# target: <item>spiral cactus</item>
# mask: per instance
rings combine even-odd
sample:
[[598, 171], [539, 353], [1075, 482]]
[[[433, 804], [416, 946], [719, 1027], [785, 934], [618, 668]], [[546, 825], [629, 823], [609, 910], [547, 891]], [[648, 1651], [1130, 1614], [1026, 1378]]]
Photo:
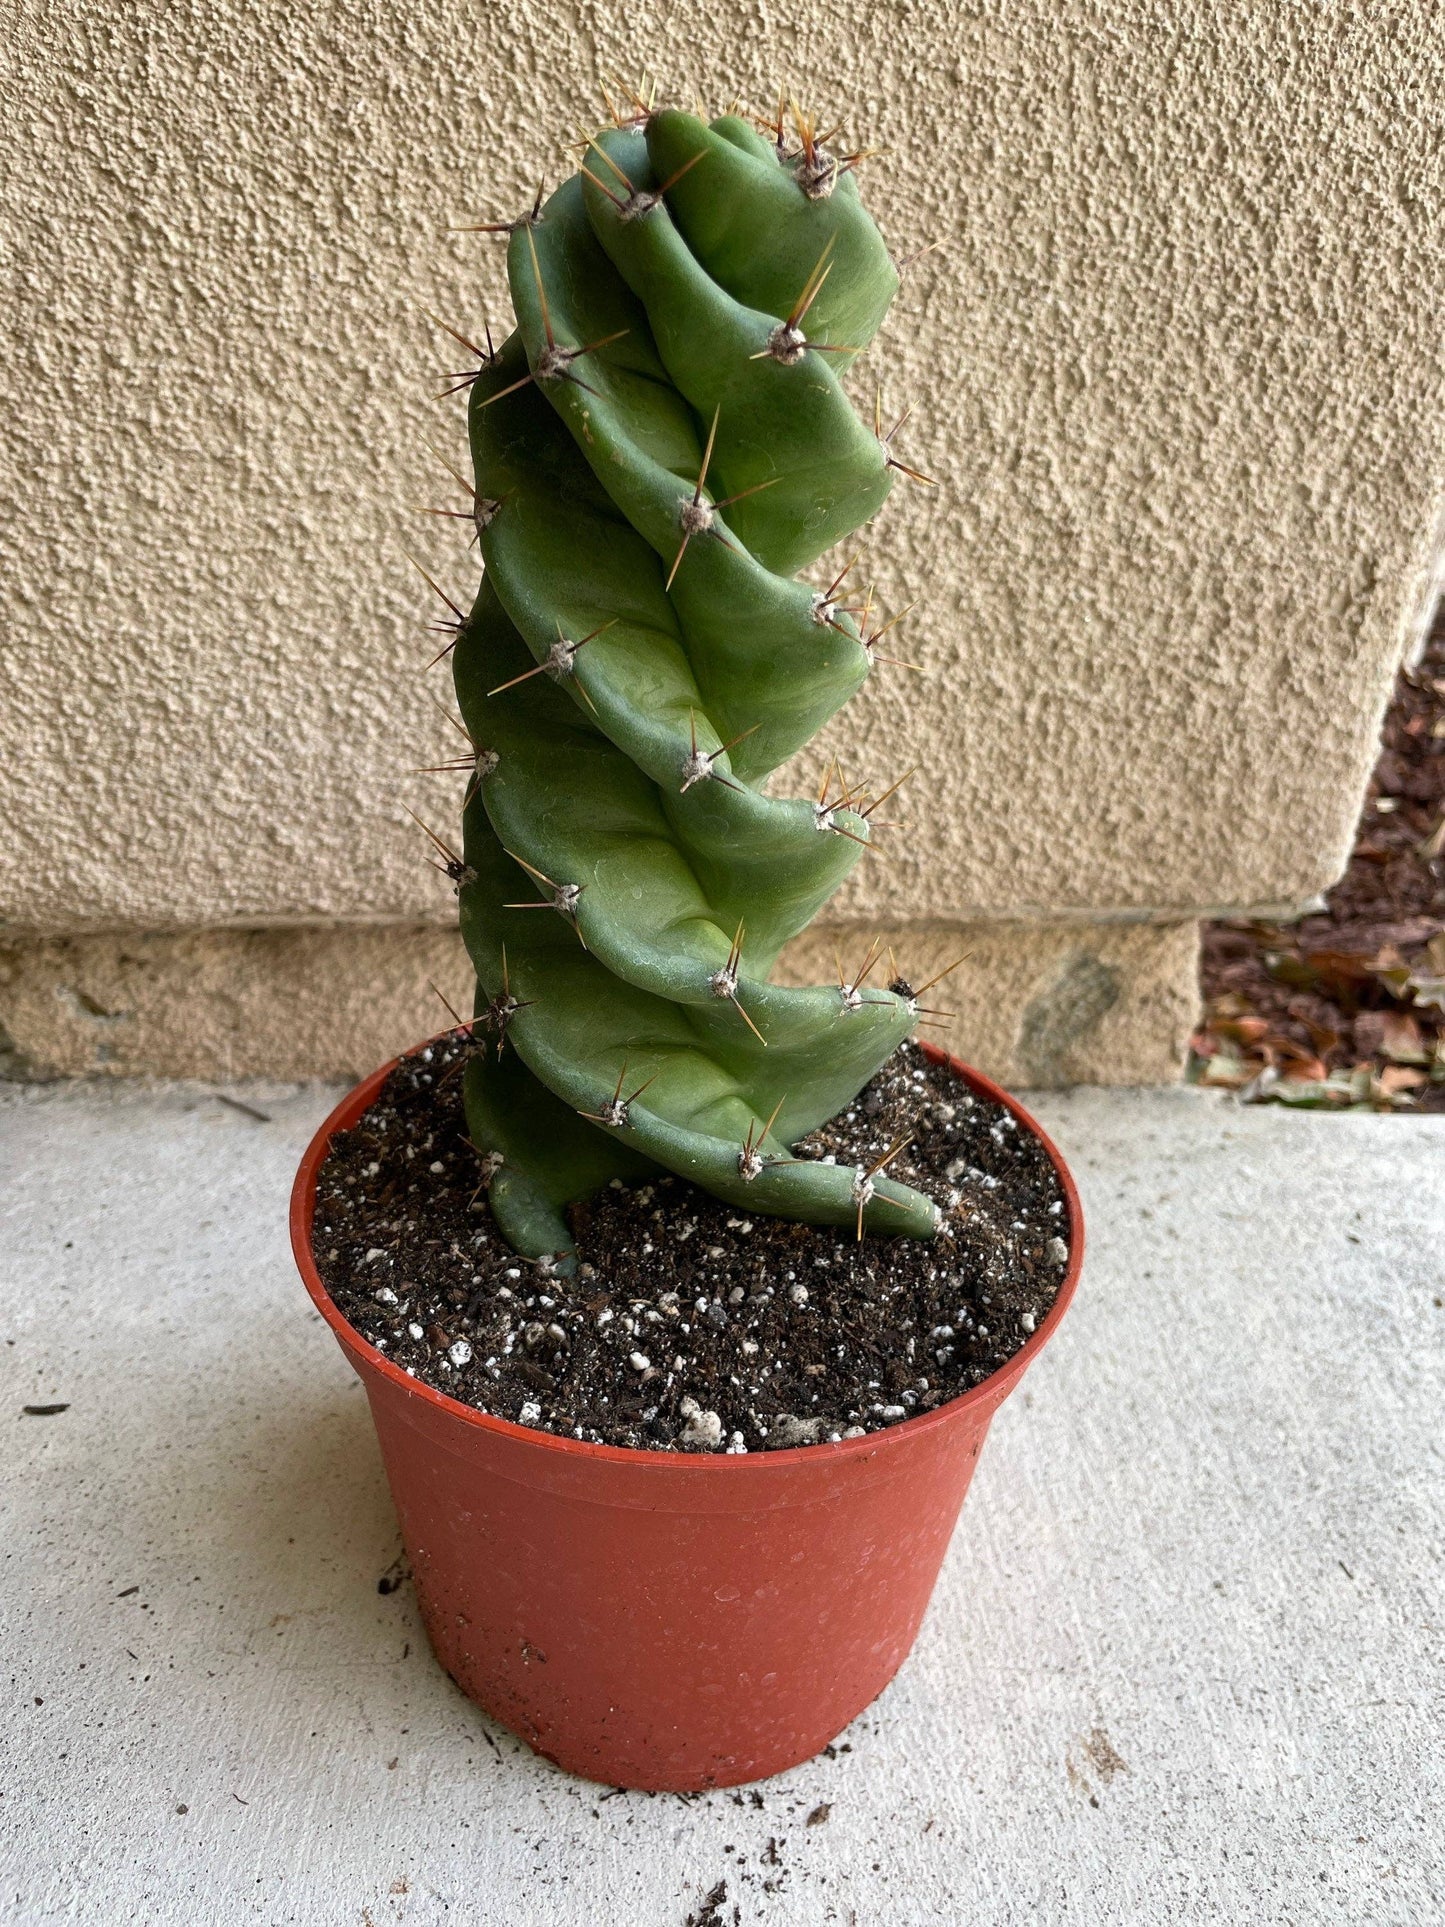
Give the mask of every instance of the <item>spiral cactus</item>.
[[469, 380], [475, 519], [486, 570], [473, 609], [455, 625], [454, 684], [473, 752], [460, 855], [446, 851], [479, 990], [464, 1100], [498, 1226], [523, 1255], [573, 1262], [565, 1206], [608, 1183], [666, 1167], [747, 1211], [928, 1238], [939, 1226], [934, 1202], [883, 1173], [796, 1157], [791, 1146], [842, 1108], [914, 1027], [916, 994], [857, 978], [811, 989], [769, 982], [780, 948], [810, 921], [870, 842], [869, 803], [834, 779], [816, 799], [772, 797], [763, 784], [856, 691], [871, 667], [871, 643], [831, 591], [795, 579], [883, 503], [899, 464], [848, 403], [838, 377], [877, 331], [898, 284], [894, 266], [846, 168], [803, 129], [800, 152], [743, 122], [659, 110], [599, 133], [575, 176], [508, 229], [508, 271], [517, 329]]

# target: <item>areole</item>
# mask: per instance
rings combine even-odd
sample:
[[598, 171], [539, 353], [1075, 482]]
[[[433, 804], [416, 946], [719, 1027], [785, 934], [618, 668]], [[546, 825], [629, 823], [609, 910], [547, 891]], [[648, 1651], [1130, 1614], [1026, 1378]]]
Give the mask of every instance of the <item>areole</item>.
[[985, 1382], [932, 1412], [850, 1441], [734, 1456], [607, 1447], [532, 1430], [478, 1411], [410, 1377], [351, 1328], [322, 1285], [310, 1248], [317, 1176], [334, 1135], [351, 1127], [373, 1103], [393, 1064], [381, 1067], [338, 1104], [306, 1150], [293, 1188], [290, 1229], [297, 1263], [310, 1295], [366, 1389], [429, 1637], [445, 1669], [482, 1708], [564, 1769], [607, 1784], [680, 1791], [744, 1782], [778, 1772], [818, 1751], [884, 1688], [912, 1647], [992, 1416], [1057, 1328], [1072, 1298], [1083, 1261], [1084, 1229], [1078, 1194], [1060, 1154], [1026, 1111], [990, 1081], [934, 1047], [921, 1047], [980, 1095], [1006, 1106], [1048, 1151], [1065, 1195], [1070, 1259], [1053, 1306], [1027, 1344]]

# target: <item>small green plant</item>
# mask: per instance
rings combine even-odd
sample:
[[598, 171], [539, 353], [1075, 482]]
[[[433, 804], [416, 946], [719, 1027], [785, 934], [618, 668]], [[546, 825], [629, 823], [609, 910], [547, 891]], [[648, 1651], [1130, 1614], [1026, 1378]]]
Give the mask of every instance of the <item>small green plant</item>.
[[479, 987], [464, 1102], [498, 1224], [521, 1254], [573, 1263], [565, 1206], [609, 1183], [666, 1167], [745, 1210], [926, 1238], [939, 1228], [934, 1202], [883, 1173], [794, 1156], [794, 1143], [842, 1109], [916, 1025], [917, 992], [871, 984], [875, 953], [853, 979], [815, 988], [779, 987], [769, 977], [782, 946], [807, 925], [870, 843], [876, 800], [849, 791], [835, 767], [815, 798], [773, 797], [765, 780], [849, 699], [870, 671], [877, 639], [837, 582], [818, 590], [797, 576], [879, 509], [900, 467], [880, 426], [859, 421], [839, 377], [877, 332], [898, 285], [895, 267], [856, 190], [851, 158], [832, 155], [801, 117], [770, 141], [743, 119], [645, 110], [593, 137], [575, 176], [505, 229], [516, 331], [467, 376], [475, 520], [486, 570], [473, 608], [455, 622], [454, 683], [470, 745], [462, 852], [441, 845]]

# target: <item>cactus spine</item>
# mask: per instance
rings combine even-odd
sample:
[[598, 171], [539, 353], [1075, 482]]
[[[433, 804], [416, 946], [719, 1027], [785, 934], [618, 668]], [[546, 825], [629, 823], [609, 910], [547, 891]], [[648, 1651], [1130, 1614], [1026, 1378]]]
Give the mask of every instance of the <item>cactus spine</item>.
[[484, 579], [452, 652], [456, 693], [476, 758], [465, 801], [463, 853], [448, 861], [478, 982], [477, 1049], [466, 1068], [465, 1106], [500, 1228], [522, 1254], [572, 1262], [565, 1206], [610, 1181], [666, 1167], [745, 1210], [926, 1237], [938, 1228], [933, 1202], [881, 1173], [795, 1158], [790, 1146], [845, 1105], [914, 1026], [915, 997], [860, 981], [809, 989], [772, 985], [771, 966], [861, 856], [871, 834], [860, 798], [773, 798], [761, 785], [863, 682], [870, 647], [833, 597], [794, 578], [881, 506], [898, 465], [845, 399], [838, 376], [878, 329], [898, 280], [850, 174], [809, 138], [795, 155], [732, 115], [711, 122], [665, 110], [597, 135], [573, 178], [509, 229], [508, 275], [518, 328], [470, 381], [469, 428]]

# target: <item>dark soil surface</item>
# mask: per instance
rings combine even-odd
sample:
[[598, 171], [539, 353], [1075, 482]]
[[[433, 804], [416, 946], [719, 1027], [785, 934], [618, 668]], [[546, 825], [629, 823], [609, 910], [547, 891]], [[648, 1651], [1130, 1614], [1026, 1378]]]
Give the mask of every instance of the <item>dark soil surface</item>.
[[410, 1374], [470, 1405], [527, 1425], [584, 1440], [635, 1447], [740, 1452], [805, 1445], [877, 1430], [930, 1409], [980, 1383], [1025, 1344], [1054, 1301], [1068, 1259], [1066, 1204], [1044, 1149], [1000, 1106], [972, 1096], [956, 1077], [905, 1044], [847, 1111], [799, 1146], [799, 1153], [867, 1165], [909, 1132], [914, 1137], [889, 1172], [935, 1196], [947, 1215], [937, 1240], [881, 1239], [743, 1213], [676, 1177], [612, 1188], [574, 1211], [580, 1265], [570, 1279], [519, 1259], [494, 1228], [461, 1109], [461, 1068], [474, 1043], [458, 1032], [399, 1065], [360, 1124], [336, 1138], [319, 1177], [314, 1242], [320, 1276], [351, 1325]]
[[1193, 1074], [1198, 1081], [1238, 1089], [1246, 1096], [1323, 1107], [1369, 1106], [1445, 1112], [1445, 614], [1443, 610], [1418, 669], [1401, 674], [1383, 729], [1381, 746], [1346, 875], [1327, 894], [1325, 910], [1288, 925], [1233, 921], [1205, 925], [1203, 935], [1204, 1023], [1194, 1040]]

